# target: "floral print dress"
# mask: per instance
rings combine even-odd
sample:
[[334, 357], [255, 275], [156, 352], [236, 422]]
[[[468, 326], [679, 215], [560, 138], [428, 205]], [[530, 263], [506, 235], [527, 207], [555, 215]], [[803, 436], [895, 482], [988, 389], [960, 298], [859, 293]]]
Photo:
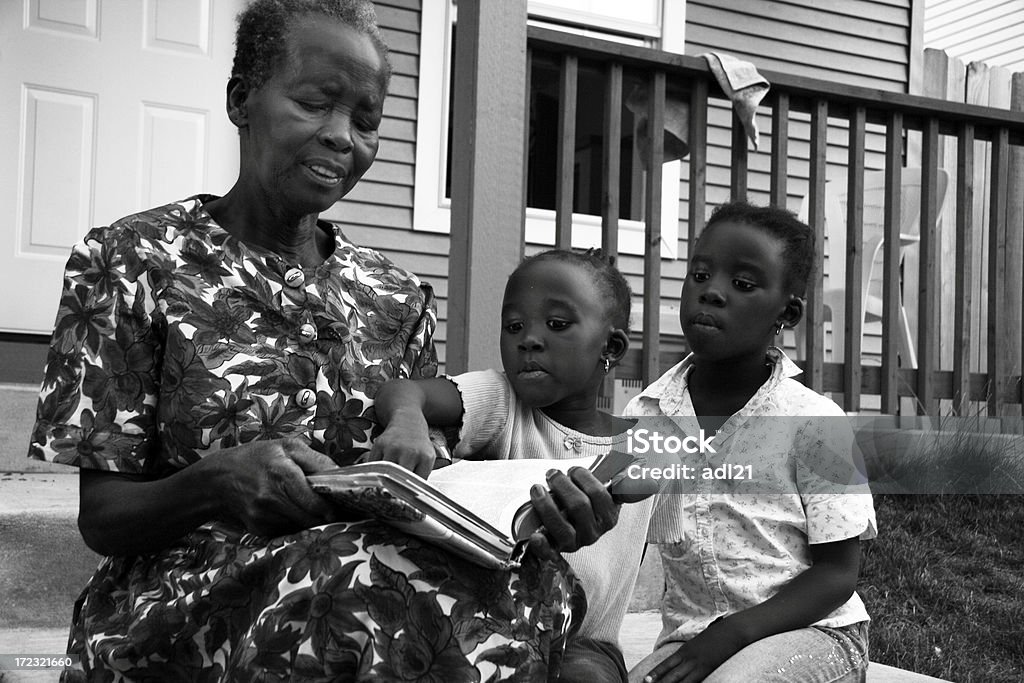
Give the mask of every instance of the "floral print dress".
[[[214, 222], [202, 205], [214, 197], [201, 195], [125, 218], [92, 232], [72, 251], [40, 396], [30, 456], [79, 467], [163, 477], [213, 451], [258, 439], [301, 438], [343, 466], [365, 453], [377, 429], [372, 397], [387, 378], [433, 376], [437, 366], [432, 341], [435, 319], [431, 289], [375, 251], [352, 245], [335, 229], [335, 251], [321, 266], [297, 269], [272, 252], [241, 243]], [[540, 563], [527, 554], [519, 571], [489, 572], [370, 520], [329, 524], [277, 539], [260, 538], [224, 521], [210, 521], [155, 555], [105, 558], [75, 606], [69, 651], [81, 658], [81, 667], [64, 672], [66, 680], [260, 681], [422, 681], [542, 680], [555, 675], [573, 607], [585, 608], [566, 564]]]

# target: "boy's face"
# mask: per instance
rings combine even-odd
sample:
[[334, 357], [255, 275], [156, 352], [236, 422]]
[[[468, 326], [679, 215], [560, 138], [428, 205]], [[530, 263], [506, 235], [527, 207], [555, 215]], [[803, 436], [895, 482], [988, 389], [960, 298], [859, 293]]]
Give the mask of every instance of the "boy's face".
[[552, 410], [592, 407], [603, 376], [603, 352], [611, 330], [606, 305], [591, 274], [578, 265], [552, 260], [541, 260], [528, 265], [510, 278], [505, 289], [501, 318], [500, 348], [504, 370], [517, 395], [527, 406]]
[[786, 318], [787, 306], [793, 298], [785, 285], [784, 244], [780, 239], [748, 224], [726, 221], [712, 225], [699, 239], [690, 260], [688, 272], [682, 288], [680, 314], [681, 329], [696, 357], [716, 361], [753, 356], [763, 357], [774, 336], [775, 329], [779, 321]]

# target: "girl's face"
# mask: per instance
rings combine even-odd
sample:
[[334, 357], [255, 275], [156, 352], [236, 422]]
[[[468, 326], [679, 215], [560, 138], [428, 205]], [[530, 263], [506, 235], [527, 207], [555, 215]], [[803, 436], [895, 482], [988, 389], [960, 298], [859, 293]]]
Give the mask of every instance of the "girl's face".
[[243, 125], [247, 140], [242, 167], [243, 179], [279, 211], [301, 216], [326, 210], [352, 189], [373, 162], [378, 148], [378, 134], [384, 99], [384, 61], [369, 37], [342, 23], [324, 16], [297, 18], [287, 34], [286, 58], [263, 85], [252, 91], [239, 79], [228, 96], [239, 106], [230, 112], [236, 125]]
[[717, 361], [755, 356], [760, 360], [771, 343], [778, 321], [795, 324], [802, 309], [796, 308], [796, 320], [792, 319], [794, 298], [785, 286], [784, 243], [776, 237], [748, 224], [726, 221], [714, 224], [699, 239], [692, 255], [681, 295], [680, 320], [683, 332], [694, 354], [700, 359]]
[[603, 354], [614, 329], [608, 317], [606, 304], [592, 275], [583, 266], [552, 260], [531, 262], [510, 278], [505, 289], [501, 317], [500, 348], [504, 370], [518, 397], [529, 407], [555, 409], [594, 408], [598, 390], [603, 378]]

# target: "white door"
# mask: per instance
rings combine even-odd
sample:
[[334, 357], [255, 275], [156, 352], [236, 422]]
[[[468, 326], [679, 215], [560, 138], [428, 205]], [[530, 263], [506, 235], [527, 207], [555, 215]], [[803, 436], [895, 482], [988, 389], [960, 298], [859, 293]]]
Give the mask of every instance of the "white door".
[[243, 0], [0, 0], [0, 319], [0, 331], [50, 334], [53, 326], [64, 267], [71, 246], [93, 226], [107, 224], [127, 214], [201, 192], [224, 193], [237, 175], [237, 133], [225, 114], [225, 91], [233, 53], [234, 20]]

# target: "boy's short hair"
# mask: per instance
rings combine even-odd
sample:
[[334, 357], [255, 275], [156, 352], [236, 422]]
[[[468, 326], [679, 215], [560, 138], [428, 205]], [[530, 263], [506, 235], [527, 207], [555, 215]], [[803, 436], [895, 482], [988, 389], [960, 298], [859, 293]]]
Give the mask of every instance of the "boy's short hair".
[[573, 251], [562, 249], [550, 249], [525, 258], [517, 267], [510, 276], [514, 276], [530, 263], [546, 260], [554, 260], [581, 266], [590, 272], [596, 284], [607, 301], [606, 313], [613, 326], [628, 332], [630, 318], [632, 291], [627, 281], [614, 264], [613, 257], [605, 257], [599, 249], [588, 249], [584, 251]]
[[746, 224], [758, 228], [780, 240], [784, 244], [783, 255], [785, 270], [785, 285], [793, 295], [803, 296], [815, 268], [815, 233], [809, 226], [800, 220], [795, 213], [785, 208], [774, 206], [758, 206], [745, 201], [734, 201], [717, 206], [708, 220], [701, 237], [715, 224], [727, 221]]

